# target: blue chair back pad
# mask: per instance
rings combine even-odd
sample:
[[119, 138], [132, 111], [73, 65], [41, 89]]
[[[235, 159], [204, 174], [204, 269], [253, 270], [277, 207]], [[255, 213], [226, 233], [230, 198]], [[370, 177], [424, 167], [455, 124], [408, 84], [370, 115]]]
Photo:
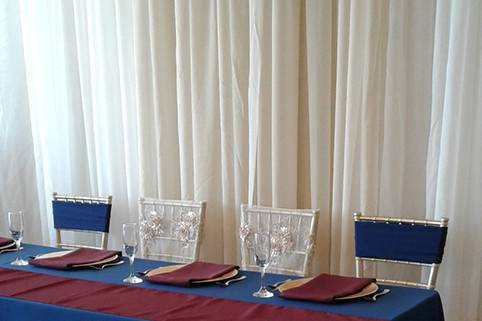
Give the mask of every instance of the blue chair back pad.
[[414, 262], [431, 264], [434, 263], [441, 263], [444, 251], [447, 233], [447, 227], [441, 227], [394, 223], [357, 221], [355, 224], [355, 237], [356, 257], [362, 257], [384, 259]]
[[109, 232], [110, 217], [111, 211], [111, 204], [104, 204], [72, 202], [53, 200], [52, 203], [53, 209], [54, 227], [57, 229], [71, 229], [104, 232]]

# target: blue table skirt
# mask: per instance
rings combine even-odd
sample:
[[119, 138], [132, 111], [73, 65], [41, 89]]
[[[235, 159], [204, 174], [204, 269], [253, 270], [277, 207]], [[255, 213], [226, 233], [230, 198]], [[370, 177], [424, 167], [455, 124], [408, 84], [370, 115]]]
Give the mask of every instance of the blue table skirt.
[[[285, 300], [276, 296], [269, 299], [260, 299], [252, 296], [252, 292], [256, 291], [259, 286], [259, 273], [244, 271], [240, 273], [247, 275], [247, 280], [224, 287], [213, 285], [200, 287], [184, 288], [145, 282], [134, 286], [204, 296], [291, 307], [355, 316], [375, 318], [383, 320], [404, 321], [444, 321], [443, 312], [439, 295], [436, 291], [430, 290], [390, 286], [391, 293], [381, 298], [375, 303], [363, 301], [354, 301], [336, 304], [323, 304], [300, 301]], [[81, 320], [97, 321], [104, 320], [108, 321], [115, 320], [139, 320], [102, 313], [92, 312], [3, 297], [0, 297], [0, 321], [15, 320], [29, 321], [66, 320], [72, 321]], [[72, 271], [61, 271], [41, 268], [32, 266], [20, 267], [14, 267], [8, 264], [14, 260], [16, 253], [0, 253], [0, 267], [24, 270], [39, 273], [87, 280], [100, 281], [117, 284], [123, 284], [122, 280], [128, 272], [127, 259], [124, 264], [107, 268], [101, 271], [91, 269]], [[21, 256], [25, 258], [36, 255], [60, 250], [55, 248], [25, 244]], [[137, 259], [134, 264], [134, 270], [141, 271], [160, 266], [172, 264], [163, 262], [149, 260]], [[286, 279], [286, 276], [271, 274], [266, 274], [266, 283], [273, 283]], [[132, 307], [136, 308], [134, 301]]]

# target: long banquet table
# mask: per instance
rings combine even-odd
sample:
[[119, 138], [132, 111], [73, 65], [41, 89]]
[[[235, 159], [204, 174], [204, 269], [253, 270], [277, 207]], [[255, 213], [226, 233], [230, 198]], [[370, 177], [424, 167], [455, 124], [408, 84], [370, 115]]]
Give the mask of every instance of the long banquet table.
[[[227, 287], [222, 287], [218, 285], [184, 288], [145, 282], [135, 285], [124, 285], [121, 280], [127, 275], [127, 259], [123, 265], [110, 267], [101, 271], [90, 269], [71, 271], [63, 271], [39, 268], [34, 266], [14, 267], [8, 264], [16, 258], [14, 252], [0, 254], [0, 281], [2, 273], [9, 275], [16, 270], [33, 272], [45, 277], [63, 279], [67, 278], [88, 284], [90, 293], [103, 284], [115, 285], [116, 289], [105, 291], [102, 296], [106, 302], [111, 301], [109, 306], [115, 305], [116, 295], [127, 287], [142, 288], [151, 295], [160, 297], [155, 306], [166, 316], [163, 320], [230, 320], [235, 318], [228, 313], [232, 306], [243, 309], [242, 314], [236, 313], [236, 320], [267, 320], [266, 314], [260, 313], [265, 308], [269, 309], [273, 320], [278, 320], [282, 315], [286, 320], [288, 315], [299, 315], [296, 320], [318, 320], [322, 321], [343, 320], [361, 320], [426, 321], [444, 321], [443, 311], [439, 294], [432, 290], [390, 286], [391, 292], [373, 303], [362, 300], [357, 300], [335, 304], [324, 304], [302, 301], [285, 300], [277, 296], [269, 299], [253, 298], [252, 293], [259, 285], [259, 273], [242, 271], [248, 278]], [[0, 320], [48, 321], [53, 320], [125, 321], [144, 320], [149, 319], [136, 316], [142, 316], [143, 306], [142, 300], [133, 300], [127, 303], [118, 303], [138, 312], [127, 316], [119, 315], [106, 308], [105, 301], [102, 309], [76, 308], [61, 303], [51, 304], [48, 298], [34, 299], [22, 299], [23, 292], [17, 297], [2, 294], [2, 283], [9, 283], [9, 281], [0, 282]], [[20, 256], [25, 257], [56, 251], [56, 248], [25, 244]], [[173, 263], [136, 259], [134, 269], [139, 271]], [[286, 279], [287, 276], [267, 274], [266, 279], [267, 283], [273, 283]], [[167, 307], [166, 295], [179, 296], [175, 307]], [[36, 297], [31, 284], [26, 297]], [[216, 307], [222, 307], [227, 306], [226, 313], [216, 313]], [[31, 276], [38, 276], [31, 273], [19, 272]], [[75, 294], [81, 297], [82, 293]], [[163, 308], [170, 311], [162, 311]]]

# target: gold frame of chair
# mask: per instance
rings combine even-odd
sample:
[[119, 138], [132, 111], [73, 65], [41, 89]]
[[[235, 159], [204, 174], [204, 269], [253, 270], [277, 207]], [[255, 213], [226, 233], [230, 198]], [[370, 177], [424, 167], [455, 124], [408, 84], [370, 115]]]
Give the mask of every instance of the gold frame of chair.
[[[103, 249], [107, 249], [109, 232], [102, 232], [85, 230], [75, 229], [56, 229], [56, 247], [69, 249], [82, 248]], [[63, 243], [62, 240], [61, 231], [67, 231], [76, 232], [89, 233], [97, 235], [101, 235], [101, 246], [91, 246], [82, 244], [68, 243]], [[112, 204], [112, 196], [102, 197], [94, 197], [63, 195], [54, 192], [52, 196], [54, 200], [59, 201], [72, 202], [102, 204]]]
[[[301, 270], [285, 268], [277, 268], [273, 271], [276, 273], [291, 275], [306, 276], [310, 274], [311, 270], [311, 263], [314, 255], [319, 215], [319, 209], [295, 209], [279, 208], [260, 206], [255, 205], [241, 204], [241, 217], [240, 221], [241, 227], [246, 221], [248, 212], [253, 212], [253, 213], [269, 215], [271, 220], [271, 215], [287, 216], [291, 218], [290, 216], [303, 217], [309, 217], [311, 220], [309, 229], [308, 244], [305, 251], [297, 253], [304, 255], [303, 269]], [[247, 250], [241, 242], [241, 268], [246, 270], [259, 271], [259, 266], [249, 264], [247, 259], [248, 255]], [[301, 218], [300, 220], [298, 224], [301, 224]]]
[[[440, 264], [432, 263], [433, 264], [426, 263], [395, 260], [355, 256], [356, 277], [363, 277], [364, 262], [377, 262], [388, 263], [426, 267], [430, 269], [429, 275], [426, 283], [420, 282], [413, 282], [397, 280], [377, 278], [377, 282], [387, 284], [407, 286], [430, 289], [434, 289], [436, 284], [438, 272]], [[375, 222], [393, 223], [440, 227], [448, 227], [449, 218], [442, 218], [438, 220], [402, 219], [401, 218], [381, 217], [363, 216], [362, 212], [355, 212], [353, 215], [354, 222], [362, 221], [371, 222]]]
[[[199, 258], [200, 246], [201, 246], [205, 220], [207, 203], [206, 201], [180, 200], [169, 200], [144, 197], [139, 197], [139, 218], [140, 222], [144, 217], [144, 208], [147, 206], [162, 207], [166, 208], [167, 207], [189, 208], [191, 209], [195, 208], [199, 209], [200, 221], [196, 239], [189, 242], [194, 242], [195, 244], [192, 258], [187, 256], [170, 254], [165, 254], [153, 252], [149, 252], [147, 249], [148, 243], [144, 238], [140, 230], [140, 243], [141, 255], [144, 257], [156, 257], [165, 260], [172, 259], [172, 262], [186, 262], [185, 259], [191, 259], [196, 262]], [[174, 241], [178, 240], [171, 236], [156, 236], [156, 239], [164, 239]]]

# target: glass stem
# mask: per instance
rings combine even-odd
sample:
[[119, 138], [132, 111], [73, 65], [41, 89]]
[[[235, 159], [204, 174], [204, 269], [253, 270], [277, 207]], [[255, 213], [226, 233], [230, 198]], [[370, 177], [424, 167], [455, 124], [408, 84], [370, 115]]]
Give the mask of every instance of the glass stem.
[[16, 261], [19, 261], [20, 259], [19, 253], [21, 244], [20, 240], [15, 240], [16, 248], [16, 257], [17, 255]]
[[133, 277], [132, 267], [133, 265], [134, 257], [129, 257], [129, 277]]
[[264, 282], [264, 277], [266, 269], [265, 267], [262, 267], [260, 278], [260, 290], [264, 290], [265, 289]]

